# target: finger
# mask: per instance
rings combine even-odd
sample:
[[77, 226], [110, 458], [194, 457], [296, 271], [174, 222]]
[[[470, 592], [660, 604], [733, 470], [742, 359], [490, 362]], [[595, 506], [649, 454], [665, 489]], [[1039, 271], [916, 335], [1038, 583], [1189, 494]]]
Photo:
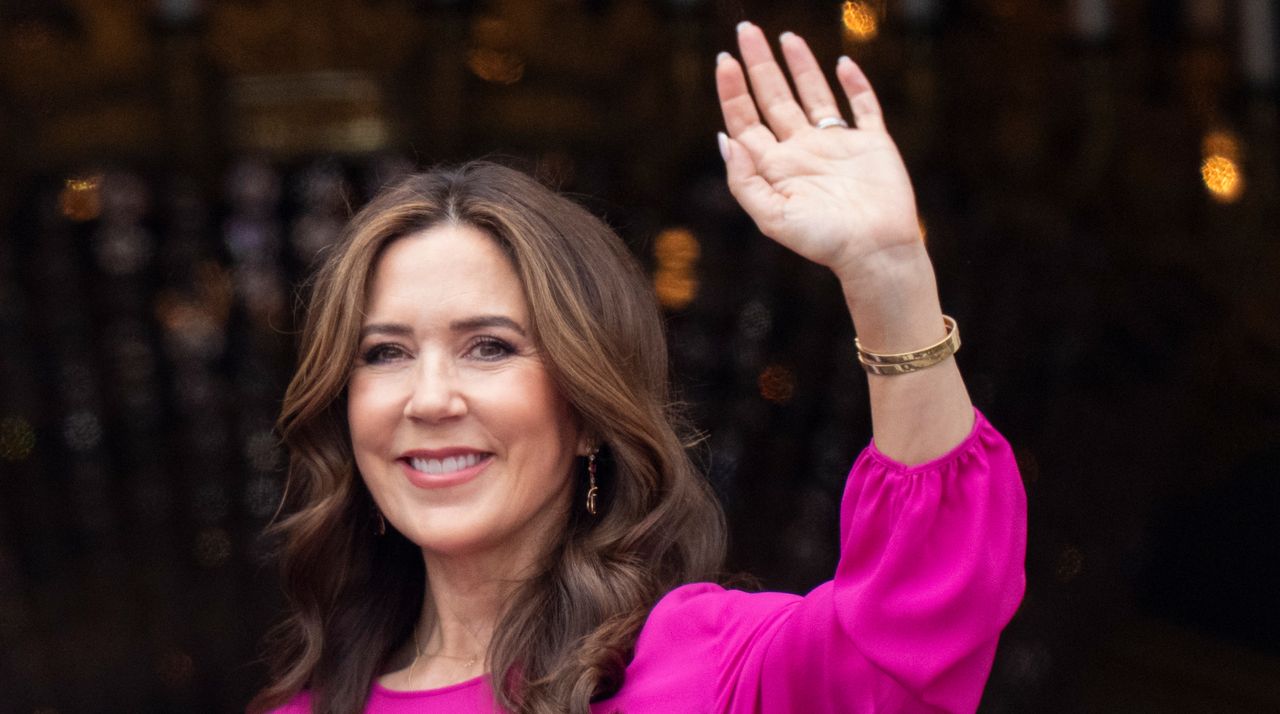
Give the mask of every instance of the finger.
[[781, 49], [801, 103], [810, 124], [815, 124], [820, 119], [842, 115], [830, 86], [811, 50], [803, 38], [790, 32], [785, 32], [780, 37]]
[[717, 91], [728, 134], [743, 143], [755, 158], [777, 141], [770, 129], [762, 123], [739, 62], [727, 53], [723, 52], [717, 57], [716, 77]]
[[781, 68], [777, 63], [762, 30], [751, 23], [743, 22], [738, 25], [738, 39], [740, 51], [750, 82], [751, 88], [763, 117], [775, 136], [780, 140], [784, 140], [795, 132], [810, 126], [807, 118], [796, 101]]
[[772, 186], [759, 172], [754, 159], [741, 143], [721, 133], [718, 137], [722, 154], [725, 161], [728, 187], [731, 193], [760, 229], [767, 234], [771, 233], [770, 227], [776, 224], [781, 211], [782, 196], [776, 192]]
[[859, 66], [846, 56], [842, 56], [837, 63], [837, 78], [849, 100], [853, 115], [858, 129], [880, 131], [884, 131], [885, 127], [881, 108], [869, 81]]

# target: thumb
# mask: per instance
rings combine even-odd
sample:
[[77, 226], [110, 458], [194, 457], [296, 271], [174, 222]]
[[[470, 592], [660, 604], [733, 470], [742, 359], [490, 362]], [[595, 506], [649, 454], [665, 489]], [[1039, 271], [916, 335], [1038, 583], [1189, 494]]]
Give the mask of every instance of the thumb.
[[722, 156], [726, 164], [727, 182], [729, 190], [745, 211], [749, 214], [763, 233], [769, 234], [768, 227], [775, 223], [774, 219], [780, 210], [781, 197], [758, 171], [754, 159], [741, 143], [721, 132], [717, 136]]

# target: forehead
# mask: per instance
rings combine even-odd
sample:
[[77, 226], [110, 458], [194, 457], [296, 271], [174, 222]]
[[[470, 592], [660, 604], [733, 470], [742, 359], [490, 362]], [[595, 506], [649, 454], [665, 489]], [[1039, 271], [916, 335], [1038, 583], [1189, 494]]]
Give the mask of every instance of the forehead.
[[483, 231], [468, 225], [442, 224], [395, 240], [388, 245], [374, 266], [365, 312], [371, 318], [383, 313], [412, 313], [418, 316], [440, 315], [451, 318], [470, 312], [505, 314], [523, 322], [527, 309], [522, 287], [513, 265], [496, 240]]

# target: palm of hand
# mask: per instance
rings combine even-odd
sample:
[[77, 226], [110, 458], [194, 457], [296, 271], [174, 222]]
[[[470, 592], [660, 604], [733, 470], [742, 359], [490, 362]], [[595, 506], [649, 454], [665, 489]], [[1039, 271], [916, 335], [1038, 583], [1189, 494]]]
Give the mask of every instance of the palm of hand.
[[803, 40], [793, 35], [783, 37], [783, 49], [805, 109], [797, 104], [759, 29], [748, 25], [739, 30], [739, 40], [755, 96], [749, 94], [740, 65], [723, 54], [717, 67], [717, 84], [731, 139], [722, 138], [731, 190], [763, 233], [803, 256], [847, 276], [854, 274], [876, 254], [919, 242], [919, 232], [911, 183], [896, 147], [884, 129], [878, 106], [865, 77], [851, 61], [842, 59], [836, 73], [852, 102], [858, 129], [816, 129], [810, 122], [811, 117], [840, 116], [832, 93]]
[[905, 168], [887, 135], [860, 136], [848, 131], [839, 139], [816, 135], [840, 130], [813, 130], [812, 134], [796, 136], [762, 156], [758, 164], [761, 177], [771, 186], [776, 196], [772, 206], [757, 218], [762, 232], [810, 260], [833, 268], [856, 263], [875, 252], [919, 239], [914, 200]]

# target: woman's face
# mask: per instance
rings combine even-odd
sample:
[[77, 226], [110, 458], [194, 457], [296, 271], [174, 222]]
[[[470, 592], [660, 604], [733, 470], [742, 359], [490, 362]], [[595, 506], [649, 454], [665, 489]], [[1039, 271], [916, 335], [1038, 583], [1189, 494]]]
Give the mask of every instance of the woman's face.
[[532, 335], [528, 306], [513, 266], [492, 238], [474, 227], [443, 224], [392, 242], [375, 265], [357, 359], [348, 384], [348, 417], [356, 464], [376, 502], [391, 525], [428, 552], [449, 556], [540, 551], [565, 523], [572, 487], [570, 473], [575, 455], [586, 451], [573, 413], [555, 386]]

